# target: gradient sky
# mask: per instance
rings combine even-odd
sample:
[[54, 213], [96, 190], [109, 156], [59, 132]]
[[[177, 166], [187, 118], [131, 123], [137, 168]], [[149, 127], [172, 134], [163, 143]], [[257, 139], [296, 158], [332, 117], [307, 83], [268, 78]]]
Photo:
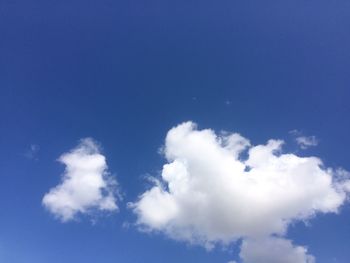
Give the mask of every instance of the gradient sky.
[[[226, 247], [218, 246], [209, 252], [200, 246], [172, 240], [161, 233], [142, 233], [133, 225], [137, 217], [127, 207], [127, 202], [133, 202], [151, 185], [145, 178], [149, 175], [157, 176], [165, 162], [159, 151], [169, 129], [187, 120], [195, 121], [201, 128], [238, 132], [250, 139], [253, 144], [262, 144], [272, 138], [285, 140], [284, 149], [302, 156], [319, 156], [327, 167], [350, 169], [350, 158], [346, 149], [350, 146], [350, 73], [350, 2], [345, 0], [332, 1], [320, 0], [301, 1], [261, 0], [235, 1], [99, 0], [52, 1], [48, 0], [0, 0], [0, 263], [56, 263], [67, 262], [102, 263], [177, 262], [226, 263], [231, 260], [238, 260], [239, 243]], [[119, 212], [92, 218], [81, 216], [77, 221], [61, 223], [42, 206], [42, 198], [48, 190], [58, 184], [65, 167], [56, 160], [64, 153], [75, 147], [80, 139], [91, 136], [101, 144], [110, 172], [117, 178], [123, 200], [118, 200]], [[306, 224], [300, 222], [290, 225], [287, 236], [296, 244], [306, 246], [319, 263], [346, 263], [350, 257], [350, 206], [346, 203], [337, 214], [318, 215]], [[291, 131], [296, 129], [304, 136], [316, 136], [319, 145], [303, 150], [299, 148]]]

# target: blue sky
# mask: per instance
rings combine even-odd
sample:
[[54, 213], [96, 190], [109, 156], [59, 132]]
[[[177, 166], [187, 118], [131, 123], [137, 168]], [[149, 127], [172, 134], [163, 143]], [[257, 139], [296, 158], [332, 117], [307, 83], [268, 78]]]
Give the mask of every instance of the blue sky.
[[[220, 131], [235, 132], [250, 140], [251, 145], [263, 145], [270, 139], [281, 139], [285, 141], [282, 153], [292, 153], [298, 156], [316, 156], [322, 159], [325, 167], [350, 169], [347, 149], [350, 145], [349, 103], [350, 33], [349, 2], [344, 0], [334, 1], [187, 1], [109, 1], [43, 1], [1, 0], [0, 5], [0, 145], [0, 262], [16, 263], [67, 262], [205, 262], [226, 263], [232, 260], [243, 262], [238, 255], [242, 240], [223, 245], [217, 244], [210, 252], [200, 244], [189, 244], [189, 240], [175, 240], [173, 233], [163, 229], [145, 234], [136, 224], [144, 212], [136, 212], [126, 204], [138, 202], [140, 195], [155, 186], [147, 178], [151, 176], [160, 177], [163, 165], [171, 162], [159, 153], [169, 130], [188, 120], [198, 124], [198, 131], [211, 128], [219, 137]], [[110, 177], [116, 179], [121, 197], [115, 197], [119, 210], [92, 214], [77, 214], [73, 221], [63, 222], [42, 204], [43, 196], [59, 183], [66, 167], [57, 159], [79, 145], [80, 139], [91, 137], [101, 146], [97, 152], [105, 157]], [[303, 246], [321, 263], [335, 262], [345, 263], [350, 256], [348, 248], [350, 240], [350, 208], [345, 200], [337, 214], [318, 212], [304, 223], [301, 219], [293, 221], [281, 238], [292, 240], [294, 245]], [[318, 145], [301, 149], [295, 138], [311, 136], [317, 138]]]

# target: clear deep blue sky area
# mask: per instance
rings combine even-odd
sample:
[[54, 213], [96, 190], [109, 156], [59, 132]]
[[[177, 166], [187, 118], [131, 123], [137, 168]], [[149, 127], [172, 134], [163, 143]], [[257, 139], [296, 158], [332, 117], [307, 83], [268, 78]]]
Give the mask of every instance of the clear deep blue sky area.
[[[210, 129], [220, 137], [221, 131], [238, 133], [250, 140], [251, 145], [263, 145], [270, 139], [285, 140], [280, 154], [289, 153], [299, 156], [316, 156], [323, 161], [321, 170], [342, 168], [345, 178], [350, 167], [350, 102], [350, 2], [346, 0], [228, 0], [218, 1], [200, 0], [70, 0], [0, 0], [0, 263], [7, 263], [186, 263], [226, 263], [230, 262], [261, 263], [241, 256], [245, 235], [233, 237], [227, 245], [214, 241], [214, 247], [208, 248], [201, 242], [191, 242], [190, 238], [176, 238], [176, 231], [183, 231], [178, 214], [169, 216], [169, 221], [177, 230], [169, 230], [139, 219], [147, 210], [134, 210], [142, 194], [154, 187], [151, 176], [160, 178], [163, 165], [174, 160], [166, 160], [162, 152], [168, 130], [186, 121], [196, 122], [198, 131]], [[111, 206], [104, 210], [95, 202], [83, 203], [88, 212], [74, 208], [74, 215], [64, 221], [60, 203], [45, 203], [43, 198], [53, 187], [64, 183], [64, 174], [70, 171], [60, 156], [84, 146], [83, 138], [94, 138], [84, 143], [99, 144], [96, 155], [104, 155], [108, 168], [108, 177], [118, 182], [118, 193], [113, 192], [118, 211]], [[350, 261], [350, 205], [346, 200], [348, 191], [344, 190], [344, 200], [335, 213], [315, 209], [317, 201], [309, 208], [312, 213], [300, 220], [294, 214], [285, 233], [268, 233], [293, 242], [293, 246], [302, 246], [319, 263], [346, 263]], [[210, 239], [200, 223], [189, 220], [183, 223], [205, 239]], [[153, 209], [161, 214], [169, 207], [161, 208], [155, 200]], [[217, 220], [211, 215], [210, 224], [219, 224], [222, 216], [218, 211]], [[227, 201], [228, 211], [241, 200]], [[109, 189], [91, 188], [106, 196]], [[163, 181], [165, 192], [172, 186]], [[291, 263], [284, 258], [276, 263]], [[178, 160], [191, 164], [185, 157]], [[69, 193], [76, 197], [74, 187]], [[194, 178], [202, 176], [188, 172]], [[220, 169], [213, 163], [213, 171]], [[211, 179], [218, 175], [208, 173]], [[309, 263], [311, 258], [299, 261]], [[215, 212], [216, 205], [208, 208]]]

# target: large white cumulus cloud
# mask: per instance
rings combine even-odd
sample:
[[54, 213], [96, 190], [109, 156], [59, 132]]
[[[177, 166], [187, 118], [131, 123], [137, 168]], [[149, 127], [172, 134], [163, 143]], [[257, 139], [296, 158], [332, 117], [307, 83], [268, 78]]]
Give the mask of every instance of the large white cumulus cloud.
[[[302, 220], [309, 219], [317, 213], [336, 213], [346, 199], [349, 182], [345, 179], [339, 179], [335, 171], [324, 167], [321, 160], [315, 157], [299, 157], [293, 154], [283, 153], [281, 147], [284, 141], [276, 140], [270, 140], [264, 145], [251, 146], [249, 140], [236, 133], [231, 134], [225, 133], [218, 135], [211, 129], [199, 130], [193, 122], [186, 122], [171, 129], [167, 135], [164, 148], [164, 153], [168, 163], [163, 166], [160, 180], [150, 189], [140, 195], [139, 200], [131, 205], [138, 218], [138, 225], [146, 230], [163, 232], [174, 239], [210, 246], [218, 242], [223, 243], [228, 243], [241, 238], [250, 238], [267, 237], [271, 235], [283, 235], [292, 220]], [[248, 157], [244, 160], [240, 157], [243, 150], [248, 152]], [[244, 243], [242, 248], [251, 247], [251, 243]]]
[[115, 190], [116, 182], [108, 173], [106, 159], [100, 152], [99, 147], [93, 139], [89, 138], [81, 139], [80, 144], [69, 152], [62, 155], [58, 160], [66, 166], [65, 172], [62, 177], [62, 182], [58, 185], [50, 190], [43, 198], [42, 203], [48, 210], [64, 222], [74, 219], [77, 214], [89, 213], [96, 210], [107, 211], [114, 211], [118, 209], [115, 196]]

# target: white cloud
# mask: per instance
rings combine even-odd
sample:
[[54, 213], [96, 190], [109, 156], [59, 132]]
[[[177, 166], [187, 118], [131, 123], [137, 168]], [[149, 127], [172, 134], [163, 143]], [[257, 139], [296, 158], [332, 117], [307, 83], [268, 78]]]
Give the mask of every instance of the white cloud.
[[298, 144], [302, 149], [306, 149], [312, 146], [316, 146], [318, 145], [318, 141], [316, 137], [314, 136], [307, 136], [309, 137], [304, 136], [300, 136], [296, 138], [296, 141]]
[[241, 250], [240, 255], [243, 263], [308, 263], [315, 263], [315, 258], [307, 253], [307, 248], [300, 246], [293, 246], [292, 242], [286, 239], [274, 237], [267, 237], [269, 238], [253, 239], [248, 239], [244, 240], [241, 246]]
[[[314, 157], [301, 157], [288, 153], [282, 153], [282, 140], [270, 140], [264, 145], [251, 146], [247, 139], [236, 133], [218, 135], [211, 129], [199, 130], [193, 122], [186, 122], [171, 129], [167, 135], [164, 148], [164, 153], [168, 163], [163, 166], [161, 177], [153, 187], [142, 194], [136, 202], [130, 205], [138, 217], [137, 223], [144, 230], [162, 232], [174, 239], [203, 245], [209, 248], [217, 243], [227, 244], [241, 238], [253, 238], [274, 235], [284, 235], [290, 222], [294, 220], [307, 220], [319, 213], [336, 213], [341, 205], [345, 202], [349, 183], [347, 178], [339, 179], [334, 170], [324, 168], [321, 159]], [[248, 150], [248, 157], [245, 161], [240, 158], [240, 153]]]
[[86, 138], [81, 140], [80, 144], [69, 152], [62, 155], [58, 160], [66, 166], [65, 172], [62, 176], [62, 182], [58, 185], [50, 190], [43, 198], [42, 203], [48, 210], [64, 222], [75, 219], [78, 214], [88, 214], [95, 210], [108, 211], [114, 211], [118, 209], [116, 202], [115, 194], [116, 181], [109, 175], [105, 157], [101, 154], [98, 146], [94, 140], [90, 138]]

